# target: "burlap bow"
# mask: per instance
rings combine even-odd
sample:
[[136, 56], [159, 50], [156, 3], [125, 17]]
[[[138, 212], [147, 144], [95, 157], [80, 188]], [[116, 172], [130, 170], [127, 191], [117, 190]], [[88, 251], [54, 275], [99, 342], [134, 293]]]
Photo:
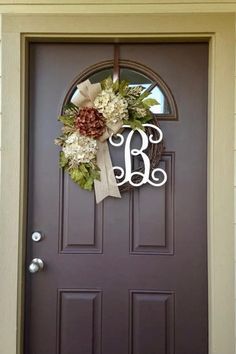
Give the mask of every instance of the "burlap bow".
[[[108, 196], [112, 196], [114, 197], [121, 198], [120, 192], [116, 182], [116, 179], [113, 171], [111, 159], [107, 142], [107, 140], [111, 135], [117, 133], [122, 126], [122, 122], [107, 125], [107, 129], [98, 141], [97, 164], [100, 169], [100, 181], [96, 180], [94, 182], [95, 193], [96, 199], [96, 203], [98, 203]], [[91, 83], [88, 79], [77, 86], [78, 90], [71, 100], [72, 103], [79, 107], [94, 107], [94, 101], [97, 96], [102, 90], [100, 83], [91, 84]]]

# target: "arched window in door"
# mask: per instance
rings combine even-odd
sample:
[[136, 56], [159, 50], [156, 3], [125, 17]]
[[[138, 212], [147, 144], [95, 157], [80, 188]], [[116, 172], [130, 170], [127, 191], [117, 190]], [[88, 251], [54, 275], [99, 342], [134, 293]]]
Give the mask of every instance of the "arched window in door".
[[65, 99], [64, 104], [70, 102], [70, 101], [77, 90], [77, 85], [88, 78], [93, 83], [99, 82], [109, 76], [122, 80], [126, 80], [130, 82], [130, 86], [135, 86], [139, 85], [143, 86], [144, 90], [148, 90], [150, 93], [150, 98], [154, 98], [160, 103], [150, 108], [152, 112], [159, 120], [177, 120], [177, 107], [172, 93], [169, 87], [159, 75], [149, 68], [139, 63], [127, 60], [120, 60], [116, 68], [114, 68], [114, 61], [105, 61], [92, 66], [88, 68], [77, 77], [72, 84]]

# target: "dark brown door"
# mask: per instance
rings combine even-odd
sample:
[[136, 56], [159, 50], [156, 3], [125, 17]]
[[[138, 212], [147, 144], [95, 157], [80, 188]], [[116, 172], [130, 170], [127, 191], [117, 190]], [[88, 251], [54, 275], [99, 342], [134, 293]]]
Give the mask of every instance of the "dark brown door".
[[[30, 45], [29, 136], [29, 180], [27, 254], [27, 266], [34, 257], [42, 258], [46, 266], [42, 272], [26, 275], [26, 303], [25, 354], [208, 354], [207, 330], [208, 326], [207, 307], [207, 211], [206, 207], [207, 183], [207, 91], [208, 69], [208, 45], [204, 43], [120, 44], [120, 60], [135, 62], [156, 72], [168, 86], [176, 102], [178, 116], [170, 119], [164, 116], [160, 124], [164, 134], [165, 150], [161, 163], [168, 176], [168, 183], [160, 189], [147, 185], [122, 194], [122, 199], [108, 199], [96, 206], [93, 193], [82, 190], [58, 169], [58, 149], [53, 142], [60, 129], [57, 118], [70, 84], [86, 68], [104, 61], [113, 60], [114, 44], [64, 44], [36, 43]], [[31, 233], [37, 230], [45, 236], [39, 243], [31, 240]], [[112, 149], [112, 159], [117, 157]], [[125, 77], [125, 67], [121, 70]]]

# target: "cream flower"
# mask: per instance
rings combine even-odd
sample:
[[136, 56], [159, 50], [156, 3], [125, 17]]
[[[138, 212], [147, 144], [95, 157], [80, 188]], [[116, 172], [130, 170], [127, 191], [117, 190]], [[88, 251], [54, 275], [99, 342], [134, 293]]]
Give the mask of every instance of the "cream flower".
[[62, 149], [65, 155], [65, 157], [69, 159], [72, 165], [78, 165], [81, 163], [88, 163], [96, 157], [97, 149], [97, 142], [96, 140], [89, 137], [83, 136], [78, 133], [80, 132], [76, 132], [72, 134], [66, 139], [66, 140], [64, 145]]
[[142, 118], [146, 116], [147, 114], [147, 110], [144, 108], [137, 107], [134, 109], [140, 118]]
[[108, 90], [104, 90], [98, 95], [94, 101], [94, 107], [103, 115], [106, 120], [107, 124], [111, 123], [114, 124], [122, 120], [128, 119], [129, 116], [128, 111], [128, 103], [120, 94], [116, 94], [110, 89]]
[[144, 89], [142, 86], [132, 86], [134, 87], [129, 87], [129, 89], [128, 94], [137, 98], [138, 97], [139, 97]]

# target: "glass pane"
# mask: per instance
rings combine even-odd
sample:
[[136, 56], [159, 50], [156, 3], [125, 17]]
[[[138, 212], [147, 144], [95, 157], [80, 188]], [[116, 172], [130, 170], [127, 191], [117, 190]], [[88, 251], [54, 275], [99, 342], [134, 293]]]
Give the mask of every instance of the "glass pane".
[[138, 86], [140, 85], [144, 87], [144, 89], [148, 89], [153, 83], [153, 81], [149, 78], [145, 76], [145, 75], [134, 70], [132, 70], [128, 68], [121, 68], [120, 73], [120, 80], [126, 80], [130, 82], [130, 86]]
[[151, 112], [155, 114], [169, 114], [171, 113], [170, 109], [169, 104], [165, 96], [159, 87], [156, 86], [151, 90], [149, 98], [153, 98], [157, 100], [159, 104], [160, 105], [155, 105], [150, 108]]
[[109, 76], [113, 77], [113, 68], [108, 68], [110, 69], [102, 69], [102, 70], [91, 75], [88, 79], [89, 79], [91, 83], [96, 83], [100, 82]]

